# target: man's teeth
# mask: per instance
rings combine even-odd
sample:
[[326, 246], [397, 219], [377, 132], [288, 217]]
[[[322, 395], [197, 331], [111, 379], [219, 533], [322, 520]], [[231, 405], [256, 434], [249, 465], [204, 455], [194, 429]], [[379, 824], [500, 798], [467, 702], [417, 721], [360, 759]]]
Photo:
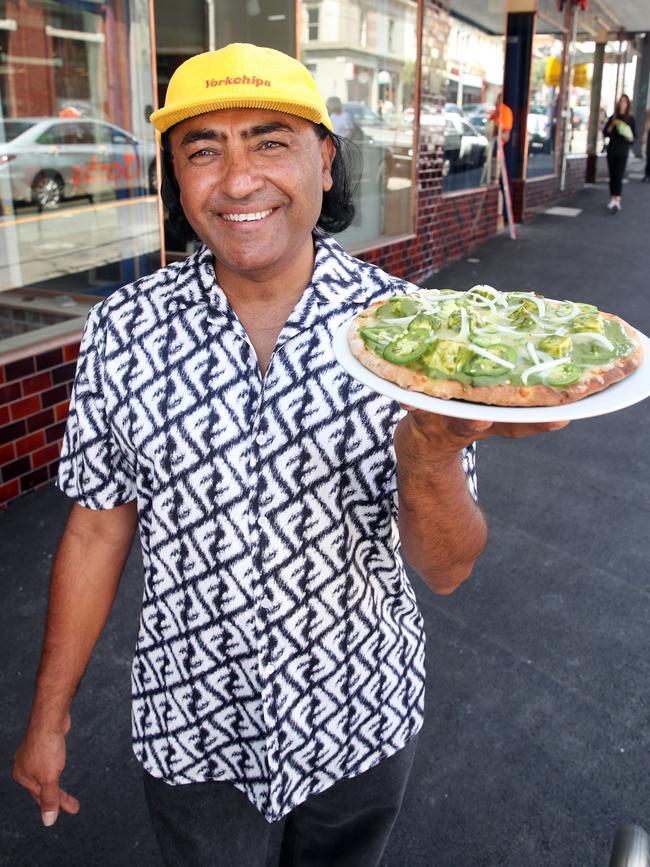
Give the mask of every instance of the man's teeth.
[[264, 218], [272, 213], [272, 209], [254, 213], [238, 214], [222, 214], [223, 219], [230, 221], [235, 221], [239, 222], [246, 221], [256, 221]]

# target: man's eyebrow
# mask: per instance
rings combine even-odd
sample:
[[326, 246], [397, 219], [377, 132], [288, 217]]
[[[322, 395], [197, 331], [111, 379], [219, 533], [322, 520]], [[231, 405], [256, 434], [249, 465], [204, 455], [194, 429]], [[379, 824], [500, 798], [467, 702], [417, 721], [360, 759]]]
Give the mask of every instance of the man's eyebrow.
[[[210, 128], [197, 128], [187, 132], [180, 142], [180, 146], [186, 146], [194, 143], [197, 141], [215, 141], [222, 142], [228, 139], [226, 134], [220, 131]], [[294, 132], [294, 128], [288, 124], [278, 121], [274, 121], [257, 125], [245, 130], [241, 132], [241, 138], [248, 139], [257, 137], [280, 131]]]

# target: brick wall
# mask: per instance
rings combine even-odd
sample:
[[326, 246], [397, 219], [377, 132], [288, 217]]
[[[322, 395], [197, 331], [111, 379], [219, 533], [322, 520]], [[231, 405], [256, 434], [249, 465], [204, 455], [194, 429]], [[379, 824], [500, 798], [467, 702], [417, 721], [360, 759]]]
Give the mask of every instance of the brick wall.
[[560, 191], [560, 176], [556, 175], [545, 177], [515, 180], [512, 185], [513, 208], [516, 221], [525, 222], [537, 214], [556, 204], [564, 198], [571, 196], [584, 186], [587, 167], [587, 155], [567, 159], [564, 191]]
[[16, 497], [51, 480], [56, 472], [79, 348], [79, 343], [74, 343], [15, 361], [0, 366], [0, 508]]

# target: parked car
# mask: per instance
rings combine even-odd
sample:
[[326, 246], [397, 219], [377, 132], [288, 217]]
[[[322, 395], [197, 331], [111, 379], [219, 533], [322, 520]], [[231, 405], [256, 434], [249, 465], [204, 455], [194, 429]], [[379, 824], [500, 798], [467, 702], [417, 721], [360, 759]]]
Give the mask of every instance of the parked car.
[[479, 132], [484, 133], [486, 127], [491, 115], [495, 110], [495, 106], [484, 103], [476, 103], [463, 106], [463, 110], [466, 120]]
[[486, 136], [476, 130], [470, 123], [455, 112], [445, 112], [443, 176], [456, 172], [482, 167], [486, 161], [488, 149], [488, 140]]
[[[472, 127], [470, 123], [455, 111], [443, 112], [430, 105], [422, 105], [420, 115], [420, 131], [426, 130], [427, 127], [444, 126], [443, 175], [482, 167], [486, 161], [489, 143], [487, 137]], [[408, 120], [407, 109], [403, 114], [404, 125], [401, 130], [401, 142], [397, 141], [392, 149], [396, 166], [401, 159], [410, 168], [410, 160], [413, 156], [412, 135], [411, 131], [412, 120]]]
[[348, 112], [355, 124], [359, 127], [369, 126], [374, 127], [383, 125], [383, 121], [379, 114], [368, 107], [365, 102], [348, 102], [343, 104], [343, 109]]
[[551, 150], [551, 127], [549, 119], [549, 115], [547, 107], [540, 105], [530, 104], [527, 119], [528, 147], [528, 153], [534, 153], [539, 152], [548, 154]]
[[0, 175], [10, 180], [12, 199], [16, 202], [32, 203], [41, 208], [58, 206], [64, 199], [82, 196], [94, 197], [101, 194], [127, 192], [136, 193], [143, 190], [154, 192], [156, 188], [155, 143], [143, 141], [115, 125], [96, 119], [52, 117], [26, 117], [6, 120], [0, 124]]

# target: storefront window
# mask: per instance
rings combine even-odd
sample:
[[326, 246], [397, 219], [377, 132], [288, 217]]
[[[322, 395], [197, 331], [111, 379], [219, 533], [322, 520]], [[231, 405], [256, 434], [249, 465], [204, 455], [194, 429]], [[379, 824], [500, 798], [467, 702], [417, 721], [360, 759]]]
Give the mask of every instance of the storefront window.
[[148, 3], [144, 0], [111, 0], [73, 4], [59, 0], [3, 0], [0, 4], [0, 193], [2, 205], [0, 232], [0, 341], [77, 319], [92, 301], [160, 266], [160, 237], [156, 196], [155, 142], [147, 116], [153, 101]]
[[562, 62], [563, 42], [554, 35], [541, 33], [535, 36], [533, 43], [529, 108], [527, 119], [527, 165], [526, 174], [528, 178], [552, 174], [554, 170], [558, 122], [558, 110], [562, 72]]
[[[489, 33], [486, 28], [468, 20], [464, 5], [454, 2], [451, 6], [450, 29], [446, 57], [447, 77], [444, 128], [443, 192], [450, 192], [478, 187], [494, 181], [496, 152], [494, 136], [496, 132], [495, 116], [497, 99], [502, 91], [504, 66], [504, 38]], [[421, 123], [426, 123], [427, 113], [421, 116]], [[455, 17], [454, 10], [462, 13], [462, 17]]]
[[309, 0], [301, 5], [300, 22], [300, 58], [311, 72], [328, 102], [335, 130], [349, 139], [362, 159], [362, 172], [356, 198], [357, 213], [353, 225], [337, 237], [350, 250], [390, 237], [413, 232], [414, 107], [415, 103], [418, 5], [414, 0], [381, 0], [371, 3], [351, 3], [346, 0]]
[[591, 83], [593, 71], [594, 42], [576, 42], [574, 50], [572, 78], [570, 90], [570, 122], [568, 134], [567, 152], [575, 154], [586, 154], [589, 123], [591, 92]]
[[[158, 105], [164, 105], [167, 87], [173, 72], [185, 61], [196, 54], [221, 48], [233, 42], [247, 42], [270, 47], [291, 55], [295, 53], [295, 4], [287, 0], [248, 0], [238, 5], [229, 0], [186, 0], [182, 3], [175, 3], [170, 0], [154, 0], [154, 10], [156, 34], [156, 58], [158, 93]], [[164, 216], [164, 242], [167, 262], [186, 257], [196, 245], [194, 241], [186, 242]], [[313, 38], [318, 37], [318, 16], [311, 16], [310, 25]]]

